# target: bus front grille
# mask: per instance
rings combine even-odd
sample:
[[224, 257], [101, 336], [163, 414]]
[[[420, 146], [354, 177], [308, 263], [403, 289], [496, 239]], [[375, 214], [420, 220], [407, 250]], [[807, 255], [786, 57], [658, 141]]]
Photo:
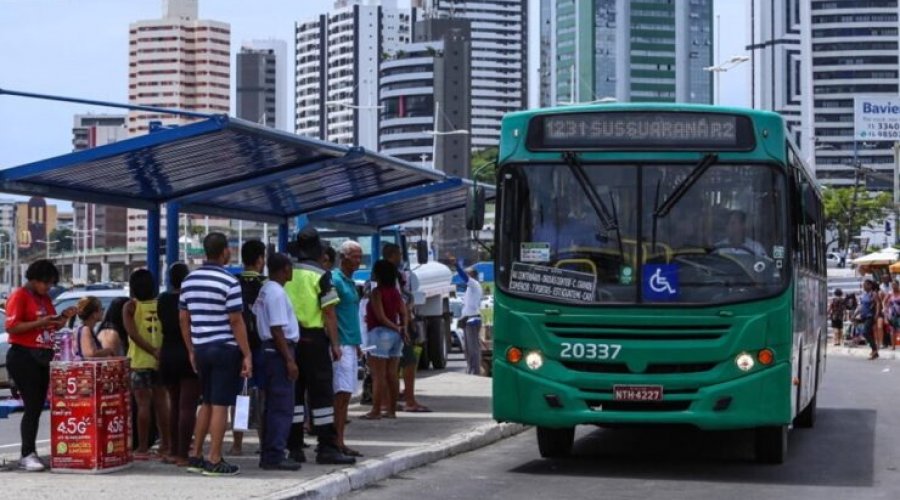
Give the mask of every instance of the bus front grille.
[[642, 372], [631, 371], [625, 363], [599, 363], [577, 362], [562, 361], [561, 363], [568, 369], [581, 372], [596, 373], [619, 373], [670, 374], [693, 373], [707, 372], [715, 368], [716, 363], [682, 363], [648, 364], [646, 370]]

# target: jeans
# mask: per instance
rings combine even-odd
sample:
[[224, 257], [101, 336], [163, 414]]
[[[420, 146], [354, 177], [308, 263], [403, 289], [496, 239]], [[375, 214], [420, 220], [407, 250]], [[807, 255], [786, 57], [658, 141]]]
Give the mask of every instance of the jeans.
[[481, 370], [481, 343], [480, 339], [481, 321], [479, 317], [465, 317], [465, 354], [467, 366], [467, 374], [479, 375]]
[[53, 355], [51, 350], [28, 348], [12, 344], [7, 353], [7, 368], [10, 376], [21, 394], [24, 405], [24, 414], [21, 421], [20, 431], [21, 435], [21, 456], [25, 457], [36, 452], [36, 439], [40, 422], [40, 418], [48, 392], [50, 375], [49, 362]]
[[291, 430], [294, 402], [294, 382], [288, 378], [286, 363], [281, 354], [272, 346], [267, 346], [263, 349], [264, 365], [261, 375], [262, 382], [266, 388], [266, 397], [264, 409], [265, 432], [263, 436], [260, 463], [274, 465], [284, 460], [287, 441]]

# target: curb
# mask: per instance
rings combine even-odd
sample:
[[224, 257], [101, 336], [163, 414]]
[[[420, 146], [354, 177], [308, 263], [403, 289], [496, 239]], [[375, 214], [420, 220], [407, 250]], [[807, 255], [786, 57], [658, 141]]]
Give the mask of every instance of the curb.
[[520, 424], [492, 423], [480, 426], [470, 431], [457, 434], [427, 446], [394, 452], [378, 459], [367, 460], [354, 467], [336, 471], [303, 483], [295, 487], [265, 496], [270, 500], [289, 500], [335, 498], [388, 478], [405, 471], [423, 466], [453, 456], [487, 446], [508, 437], [524, 432], [528, 427]]

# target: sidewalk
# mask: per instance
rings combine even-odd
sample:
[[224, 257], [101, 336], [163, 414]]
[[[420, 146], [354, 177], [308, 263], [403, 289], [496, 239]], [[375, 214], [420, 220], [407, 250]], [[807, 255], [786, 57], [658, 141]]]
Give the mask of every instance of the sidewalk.
[[[495, 423], [491, 417], [491, 379], [451, 371], [425, 372], [417, 382], [416, 392], [419, 401], [433, 409], [433, 413], [399, 413], [396, 420], [365, 421], [358, 418], [370, 407], [353, 404], [350, 409], [351, 422], [347, 430], [347, 444], [365, 455], [354, 468], [315, 465], [315, 455], [311, 448], [307, 450], [308, 461], [299, 472], [269, 472], [258, 469], [258, 441], [253, 432], [245, 434], [243, 457], [226, 457], [231, 462], [241, 466], [241, 474], [235, 477], [211, 478], [186, 473], [183, 469], [155, 462], [136, 462], [130, 469], [106, 475], [79, 475], [13, 472], [0, 473], [0, 490], [5, 498], [54, 498], [61, 495], [72, 498], [160, 499], [253, 498], [281, 499], [294, 498], [332, 498], [406, 470], [483, 446], [523, 430], [521, 426]], [[4, 449], [0, 458], [17, 459], [17, 454]], [[49, 444], [44, 444], [40, 452], [45, 459], [49, 453]], [[42, 425], [48, 425], [49, 416], [46, 412], [42, 418]], [[230, 448], [230, 432], [226, 436], [225, 450]], [[307, 440], [315, 447], [315, 438]]]
[[[827, 355], [834, 355], [852, 357], [868, 358], [871, 351], [868, 345], [848, 346], [846, 343], [841, 346], [834, 346], [830, 336], [829, 335]], [[888, 360], [889, 361], [900, 360], [900, 349], [896, 350], [892, 350], [889, 348], [881, 348], [879, 351], [879, 357], [876, 361]]]

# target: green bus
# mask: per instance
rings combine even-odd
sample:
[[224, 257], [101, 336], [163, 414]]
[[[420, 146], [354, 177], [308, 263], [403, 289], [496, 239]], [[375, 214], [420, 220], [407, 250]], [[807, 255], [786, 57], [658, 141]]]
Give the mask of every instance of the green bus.
[[[535, 425], [541, 456], [561, 456], [571, 453], [576, 426], [687, 425], [706, 430], [754, 429], [756, 459], [779, 464], [786, 458], [789, 428], [814, 426], [817, 390], [824, 370], [826, 335], [826, 262], [822, 197], [778, 114], [762, 111], [698, 105], [654, 104], [602, 104], [535, 110], [510, 114], [503, 119], [497, 170], [496, 283], [493, 350], [493, 415], [496, 420]], [[470, 198], [469, 227], [477, 227], [484, 212], [476, 189]]]

